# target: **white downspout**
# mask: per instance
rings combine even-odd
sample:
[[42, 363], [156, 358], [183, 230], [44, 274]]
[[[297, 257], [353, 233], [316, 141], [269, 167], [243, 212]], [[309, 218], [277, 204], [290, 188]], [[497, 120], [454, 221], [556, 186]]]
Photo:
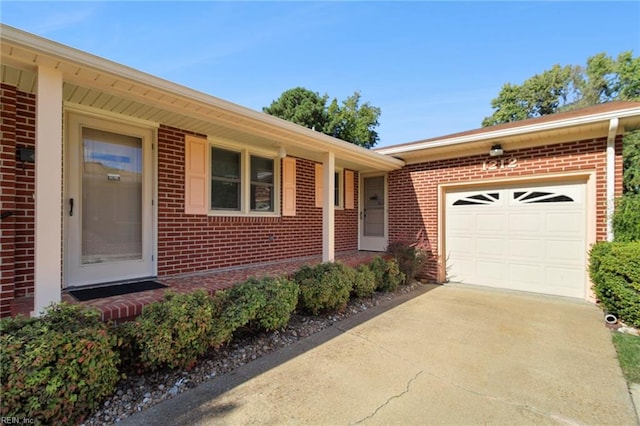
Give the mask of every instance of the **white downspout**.
[[615, 206], [615, 140], [619, 124], [619, 118], [614, 118], [610, 120], [607, 142], [606, 157], [606, 191], [607, 213], [607, 241], [611, 242], [614, 238], [613, 225], [612, 223]]

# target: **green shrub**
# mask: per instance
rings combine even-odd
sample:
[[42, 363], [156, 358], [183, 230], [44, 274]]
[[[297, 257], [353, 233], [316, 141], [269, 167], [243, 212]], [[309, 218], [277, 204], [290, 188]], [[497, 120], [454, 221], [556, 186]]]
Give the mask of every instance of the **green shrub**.
[[420, 243], [409, 243], [402, 241], [396, 241], [389, 244], [387, 250], [394, 258], [398, 264], [399, 269], [404, 275], [403, 285], [409, 284], [414, 280], [416, 275], [420, 272], [427, 259], [427, 252]]
[[299, 288], [296, 283], [285, 278], [264, 277], [260, 279], [252, 278], [243, 283], [224, 291], [225, 299], [222, 309], [221, 318], [223, 324], [229, 330], [234, 331], [241, 327], [248, 326], [253, 329], [258, 329], [270, 331], [277, 329], [287, 324], [298, 303]]
[[131, 345], [127, 352], [132, 353], [142, 369], [151, 371], [164, 367], [172, 368], [183, 367], [190, 367], [198, 357], [204, 354], [213, 344], [214, 319], [215, 305], [205, 291], [199, 290], [188, 294], [177, 294], [170, 292], [165, 293], [165, 300], [148, 305], [143, 310], [141, 315], [123, 327], [125, 345]]
[[376, 290], [386, 292], [394, 291], [405, 279], [404, 275], [400, 270], [397, 261], [394, 259], [386, 260], [379, 256], [377, 256], [370, 262], [369, 267], [374, 274], [376, 281]]
[[40, 318], [11, 318], [0, 320], [0, 381], [2, 390], [0, 412], [3, 417], [32, 419], [39, 424], [69, 424], [78, 423], [99, 406], [103, 398], [113, 393], [120, 377], [118, 372], [119, 356], [113, 349], [116, 340], [104, 323], [100, 321], [98, 312], [75, 305], [63, 303], [47, 308]]
[[258, 328], [268, 331], [272, 331], [280, 328], [286, 325], [290, 319], [297, 306], [300, 289], [298, 285], [293, 281], [283, 277], [277, 278], [266, 277], [259, 280], [254, 280], [254, 283], [264, 295], [266, 302], [264, 306], [258, 311], [253, 323]]
[[613, 227], [616, 242], [623, 242], [640, 241], [640, 194], [628, 193], [618, 199], [616, 203], [616, 208], [613, 217]]
[[342, 310], [346, 307], [353, 284], [349, 270], [345, 265], [337, 262], [325, 262], [312, 267], [308, 266], [304, 266], [294, 274], [293, 279], [297, 282], [300, 287], [300, 304], [302, 309], [310, 312], [315, 315], [321, 312], [336, 311]]
[[239, 284], [223, 291], [226, 297], [221, 312], [221, 320], [225, 327], [233, 332], [238, 329], [248, 325], [250, 321], [256, 319], [258, 313], [266, 304], [266, 295], [258, 285], [256, 279], [251, 279], [243, 283]]
[[353, 280], [353, 287], [352, 294], [356, 297], [360, 298], [369, 297], [374, 294], [377, 284], [375, 275], [367, 265], [359, 265], [354, 271], [352, 268]]
[[590, 252], [590, 274], [594, 287], [595, 292], [602, 305], [607, 311], [616, 315], [623, 321], [636, 327], [640, 327], [640, 242], [615, 243], [599, 242], [593, 246]]

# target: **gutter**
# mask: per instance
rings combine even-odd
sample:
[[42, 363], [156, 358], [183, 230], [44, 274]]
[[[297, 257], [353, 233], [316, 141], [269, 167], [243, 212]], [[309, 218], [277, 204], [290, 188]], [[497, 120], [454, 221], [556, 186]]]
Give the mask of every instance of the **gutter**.
[[577, 126], [605, 121], [617, 120], [621, 118], [640, 116], [640, 106], [627, 109], [594, 114], [581, 117], [577, 117], [561, 120], [500, 130], [490, 131], [463, 136], [438, 139], [433, 139], [426, 141], [406, 144], [376, 149], [376, 152], [388, 155], [395, 155], [427, 149], [441, 147], [508, 137], [543, 131], [561, 129], [561, 128]]
[[610, 120], [607, 140], [606, 157], [606, 192], [607, 214], [607, 241], [611, 242], [614, 238], [613, 223], [613, 215], [615, 208], [615, 140], [619, 125], [619, 118], [615, 117]]

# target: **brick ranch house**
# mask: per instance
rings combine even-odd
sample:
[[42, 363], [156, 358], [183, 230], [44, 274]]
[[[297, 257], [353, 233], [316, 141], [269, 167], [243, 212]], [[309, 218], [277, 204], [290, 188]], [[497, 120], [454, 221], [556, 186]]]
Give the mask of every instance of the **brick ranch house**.
[[0, 315], [7, 316], [15, 299], [33, 295], [35, 314], [70, 289], [151, 277], [162, 278], [245, 265], [321, 255], [323, 261], [335, 260], [337, 252], [384, 251], [390, 241], [423, 239], [431, 256], [423, 274], [438, 283], [448, 280], [581, 298], [592, 299], [587, 273], [587, 250], [593, 242], [611, 238], [610, 214], [615, 196], [621, 195], [621, 145], [623, 132], [640, 128], [640, 103], [613, 103], [571, 112], [369, 151], [294, 124], [222, 100], [2, 24], [0, 193]]

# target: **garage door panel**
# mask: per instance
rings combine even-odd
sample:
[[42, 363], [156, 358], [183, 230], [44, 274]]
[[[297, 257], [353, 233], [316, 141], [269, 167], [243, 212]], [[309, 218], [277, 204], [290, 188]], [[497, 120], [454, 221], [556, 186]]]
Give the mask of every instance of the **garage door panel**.
[[573, 268], [549, 267], [546, 270], [546, 282], [549, 288], [556, 294], [569, 297], [577, 297], [582, 298], [585, 296], [584, 288], [577, 288], [573, 283], [577, 280], [582, 279], [583, 275], [580, 270]]
[[506, 266], [504, 262], [493, 261], [478, 261], [476, 269], [477, 284], [480, 284], [494, 282], [505, 282], [508, 277], [508, 272]]
[[507, 219], [506, 214], [488, 214], [478, 214], [476, 217], [476, 232], [483, 232], [498, 233], [504, 231], [506, 228], [505, 224]]
[[474, 246], [470, 242], [468, 238], [464, 237], [451, 237], [448, 241], [447, 249], [450, 255], [456, 258], [465, 258], [463, 257], [473, 258], [474, 252]]
[[568, 213], [546, 213], [546, 232], [554, 233], [571, 234], [580, 235], [584, 232], [585, 221], [584, 212], [570, 212]]
[[471, 259], [467, 260], [462, 259], [458, 259], [455, 263], [450, 264], [450, 266], [452, 271], [449, 278], [453, 282], [467, 282], [475, 276], [475, 260]]
[[475, 229], [475, 216], [471, 213], [466, 214], [462, 214], [458, 213], [458, 214], [451, 216], [447, 218], [447, 226], [451, 228], [452, 234], [459, 233], [467, 233]]
[[[492, 238], [483, 238], [481, 239], [476, 239], [475, 244], [476, 253], [480, 257], [487, 257], [492, 258], [496, 256], [506, 256], [508, 252], [508, 243], [506, 239]], [[467, 243], [468, 245], [468, 238]]]
[[546, 240], [546, 246], [547, 258], [551, 261], [558, 260], [569, 261], [575, 263], [582, 264], [584, 260], [583, 249], [584, 251], [584, 245], [583, 241], [550, 240]]
[[511, 283], [518, 289], [530, 291], [530, 289], [536, 288], [540, 283], [544, 281], [544, 267], [539, 264], [531, 263], [510, 263], [509, 268], [509, 275]]
[[544, 228], [543, 229], [544, 216], [540, 213], [511, 213], [509, 216], [509, 232], [542, 232]]
[[539, 239], [523, 239], [509, 238], [509, 248], [508, 252], [509, 256], [517, 258], [533, 258], [539, 261], [543, 261], [546, 257], [545, 253], [545, 243]]
[[452, 281], [489, 286], [581, 298], [585, 298], [586, 268], [586, 219], [585, 184], [564, 184], [517, 188], [491, 188], [486, 190], [446, 193], [446, 230], [445, 241], [448, 258], [447, 269], [449, 277]]

